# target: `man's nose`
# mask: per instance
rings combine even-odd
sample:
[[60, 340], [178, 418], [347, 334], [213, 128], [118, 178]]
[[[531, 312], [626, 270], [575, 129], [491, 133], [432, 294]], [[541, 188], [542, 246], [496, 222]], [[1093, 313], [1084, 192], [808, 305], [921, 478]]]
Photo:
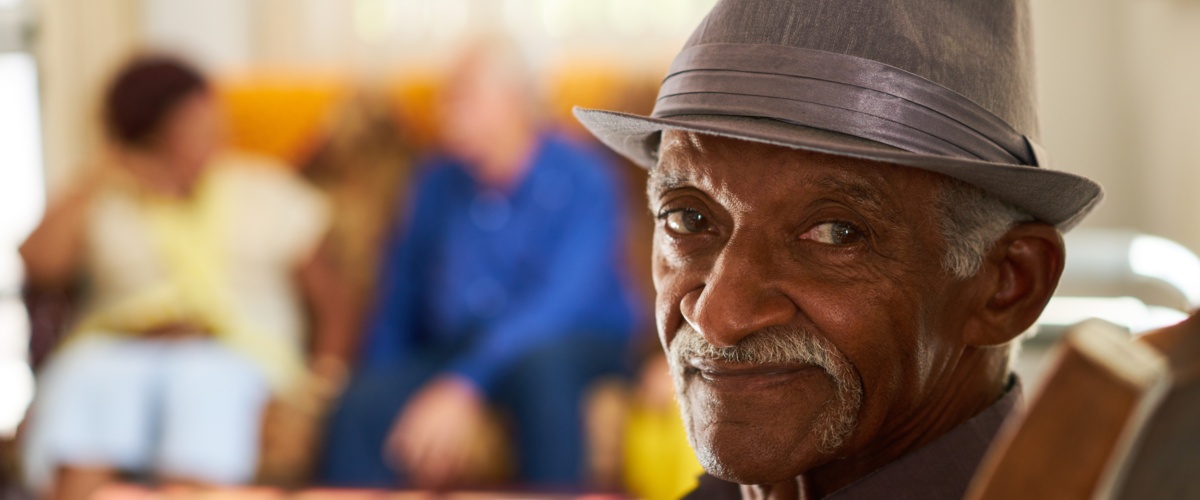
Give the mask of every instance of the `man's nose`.
[[782, 252], [772, 251], [771, 246], [762, 242], [730, 240], [716, 261], [703, 287], [685, 296], [681, 303], [681, 311], [685, 320], [716, 347], [728, 347], [736, 344], [743, 338], [761, 329], [790, 323], [798, 312], [797, 306], [778, 286], [781, 278], [776, 261]]

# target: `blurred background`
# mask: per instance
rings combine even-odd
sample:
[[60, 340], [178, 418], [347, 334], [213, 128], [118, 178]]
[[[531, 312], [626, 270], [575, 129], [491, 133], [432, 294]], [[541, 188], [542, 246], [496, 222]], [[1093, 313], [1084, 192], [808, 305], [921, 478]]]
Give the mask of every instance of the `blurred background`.
[[[589, 140], [570, 115], [572, 105], [648, 113], [668, 62], [714, 1], [705, 0], [0, 0], [0, 436], [7, 459], [0, 477], [13, 478], [12, 439], [34, 392], [29, 360], [44, 356], [54, 342], [37, 337], [71, 315], [67, 301], [41, 295], [38, 313], [30, 315], [23, 300], [23, 270], [17, 248], [39, 222], [48, 201], [68, 188], [104, 143], [99, 117], [101, 93], [119, 65], [140, 49], [166, 50], [192, 60], [212, 78], [231, 146], [299, 168], [313, 163], [356, 120], [344, 118], [349, 108], [393, 122], [393, 138], [409, 156], [419, 156], [437, 143], [436, 98], [464, 38], [483, 33], [507, 33], [529, 60], [543, 118], [579, 141]], [[1068, 239], [1068, 269], [1059, 293], [1018, 365], [1034, 381], [1039, 359], [1057, 330], [1088, 317], [1102, 317], [1136, 332], [1177, 321], [1200, 303], [1200, 225], [1195, 222], [1200, 206], [1200, 60], [1200, 2], [1192, 0], [1032, 0], [1043, 141], [1056, 168], [1094, 178], [1108, 190], [1106, 200]], [[654, 411], [637, 412], [638, 396], [655, 402], [654, 385], [641, 379], [596, 405], [631, 432], [642, 425], [643, 438], [620, 438], [603, 465], [607, 487], [644, 496], [672, 497], [696, 470], [686, 462], [670, 481], [636, 477], [642, 463], [669, 460], [645, 450], [678, 449], [677, 441], [657, 447], [651, 441], [675, 423], [653, 424]], [[649, 222], [642, 199], [644, 174], [634, 166], [617, 162], [627, 210], [628, 272], [634, 287], [649, 296]], [[643, 327], [637, 343], [653, 346], [653, 332]]]

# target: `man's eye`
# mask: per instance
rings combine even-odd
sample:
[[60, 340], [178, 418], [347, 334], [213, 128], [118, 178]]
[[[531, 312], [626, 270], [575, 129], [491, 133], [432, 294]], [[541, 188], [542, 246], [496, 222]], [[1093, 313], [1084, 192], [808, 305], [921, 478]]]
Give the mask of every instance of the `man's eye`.
[[833, 245], [848, 245], [856, 243], [864, 239], [864, 234], [853, 225], [849, 223], [840, 221], [820, 223], [801, 236], [802, 239], [807, 239], [821, 243]]
[[691, 209], [681, 209], [668, 212], [659, 217], [665, 220], [666, 227], [671, 231], [678, 234], [694, 234], [702, 232], [709, 228], [709, 221], [703, 214], [698, 211]]

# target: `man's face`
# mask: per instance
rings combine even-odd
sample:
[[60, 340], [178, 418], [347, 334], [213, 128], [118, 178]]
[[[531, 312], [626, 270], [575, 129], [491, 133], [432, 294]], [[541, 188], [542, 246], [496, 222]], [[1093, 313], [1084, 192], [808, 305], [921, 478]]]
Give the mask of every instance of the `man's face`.
[[655, 230], [653, 271], [657, 293], [657, 320], [662, 341], [669, 354], [690, 439], [707, 471], [719, 477], [748, 485], [784, 481], [839, 458], [875, 453], [898, 444], [888, 440], [932, 417], [922, 403], [944, 388], [943, 378], [962, 346], [957, 333], [967, 315], [955, 300], [964, 295], [963, 284], [941, 270], [943, 243], [934, 207], [938, 186], [936, 173], [712, 136], [670, 131], [664, 134], [660, 163], [651, 173], [650, 206], [659, 221]]
[[[529, 98], [511, 74], [502, 67], [503, 61], [489, 60], [487, 54], [476, 51], [464, 54], [454, 67], [449, 83], [441, 96], [439, 109], [440, 130], [443, 146], [452, 154], [459, 157], [483, 179], [508, 178], [516, 172], [478, 170], [497, 167], [497, 156], [506, 153], [504, 142], [510, 129], [527, 121], [526, 104]], [[520, 169], [521, 164], [501, 164], [500, 167]]]

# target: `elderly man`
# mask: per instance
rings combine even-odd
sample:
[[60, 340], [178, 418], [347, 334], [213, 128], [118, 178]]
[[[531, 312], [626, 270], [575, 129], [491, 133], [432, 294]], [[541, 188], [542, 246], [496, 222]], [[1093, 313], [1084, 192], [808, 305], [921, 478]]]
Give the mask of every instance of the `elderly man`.
[[625, 347], [638, 322], [633, 295], [620, 270], [622, 237], [618, 180], [605, 156], [538, 124], [533, 82], [517, 46], [510, 39], [486, 38], [472, 41], [455, 61], [439, 106], [443, 152], [426, 161], [415, 184], [413, 209], [397, 226], [380, 279], [378, 302], [368, 324], [364, 367], [348, 388], [333, 416], [322, 472], [327, 483], [344, 486], [466, 487], [481, 474], [473, 465], [486, 426], [489, 407], [502, 411], [511, 423], [516, 482], [531, 487], [577, 488], [585, 480], [582, 400], [589, 385], [601, 377], [622, 373]]
[[[576, 116], [605, 144], [650, 169], [649, 204], [658, 221], [654, 244], [657, 321], [663, 346], [668, 350], [690, 440], [710, 476], [741, 484], [741, 495], [752, 498], [960, 498], [998, 426], [1018, 401], [1020, 389], [1009, 367], [1016, 339], [1034, 323], [1056, 286], [1065, 261], [1061, 233], [1076, 224], [1102, 197], [1101, 188], [1088, 179], [1048, 169], [1038, 146], [1027, 6], [1023, 0], [725, 0], [718, 3], [673, 63], [651, 117], [579, 109]], [[705, 479], [695, 496], [720, 497], [720, 483]]]

